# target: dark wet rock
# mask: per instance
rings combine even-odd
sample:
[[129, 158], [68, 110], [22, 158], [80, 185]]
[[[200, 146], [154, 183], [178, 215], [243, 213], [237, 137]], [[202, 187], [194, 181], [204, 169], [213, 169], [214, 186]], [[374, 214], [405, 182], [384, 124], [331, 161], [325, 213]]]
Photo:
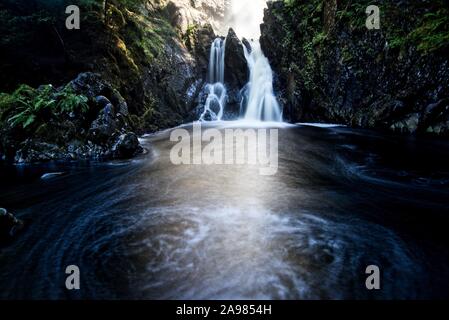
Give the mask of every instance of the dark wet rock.
[[233, 87], [233, 88], [228, 89], [227, 93], [228, 97], [227, 101], [227, 105], [225, 109], [224, 120], [234, 120], [238, 118], [240, 113], [240, 106], [242, 99], [242, 93], [241, 89], [237, 87]]
[[[206, 74], [207, 74], [209, 62], [209, 58], [211, 45], [216, 36], [212, 27], [209, 23], [203, 26], [197, 25], [188, 30], [184, 36], [184, 41], [187, 48], [192, 55], [196, 63], [196, 70], [197, 78], [195, 82], [190, 86], [187, 92], [190, 99], [197, 97], [201, 88], [204, 83]], [[201, 80], [200, 84], [197, 80]]]
[[251, 43], [245, 38], [242, 39], [242, 44], [245, 46], [248, 51], [248, 53], [251, 53], [252, 52]]
[[14, 215], [10, 213], [4, 208], [0, 208], [0, 245], [6, 243], [14, 238], [23, 228], [25, 224], [21, 220], [17, 219]]
[[96, 102], [100, 108], [103, 108], [110, 104], [111, 104], [110, 100], [104, 96], [97, 96], [95, 99]]
[[[383, 2], [383, 17], [381, 30], [367, 30], [363, 23], [358, 24], [356, 19], [364, 20], [364, 15], [358, 18], [358, 7], [332, 0], [316, 5], [294, 0], [290, 6], [283, 1], [269, 2], [261, 29], [261, 46], [275, 73], [274, 85], [284, 109], [284, 118], [292, 122], [319, 122], [340, 123], [355, 127], [381, 128], [406, 133], [447, 135], [448, 129], [449, 65], [447, 53], [449, 49], [447, 42], [426, 43], [427, 34], [420, 35], [417, 39], [407, 38], [396, 33], [398, 25], [405, 35], [415, 33], [424, 24], [438, 11], [446, 12], [439, 3], [432, 6], [420, 6], [411, 0], [403, 1], [396, 5]], [[370, 5], [369, 1], [362, 1], [358, 6], [363, 7]], [[443, 36], [436, 30], [431, 39]], [[429, 47], [423, 48], [425, 42]]]
[[119, 125], [114, 108], [113, 104], [108, 104], [100, 112], [96, 120], [93, 121], [89, 130], [89, 137], [91, 140], [100, 144], [104, 143], [116, 133], [119, 129]]
[[77, 78], [70, 82], [70, 86], [71, 85], [75, 92], [83, 94], [89, 98], [94, 98], [101, 95], [105, 94], [106, 95], [112, 91], [111, 86], [105, 81], [103, 79], [100, 74], [89, 72], [78, 74]]
[[27, 163], [46, 162], [54, 160], [64, 159], [65, 157], [64, 150], [57, 145], [44, 142], [36, 141], [32, 139], [29, 139], [24, 142], [21, 145], [15, 156], [15, 162], [20, 164], [21, 163]]
[[225, 59], [225, 83], [230, 90], [236, 89], [240, 90], [247, 83], [249, 79], [249, 71], [243, 48], [242, 43], [238, 37], [233, 29], [231, 27], [226, 38]]
[[186, 90], [186, 96], [189, 106], [189, 111], [185, 118], [185, 121], [191, 121], [198, 120], [204, 110], [203, 108], [208, 95], [207, 86], [207, 79], [210, 55], [211, 46], [213, 42], [217, 37], [211, 25], [209, 23], [204, 25], [195, 25], [188, 29], [183, 37], [187, 48], [195, 60], [196, 64], [196, 78]]
[[121, 159], [128, 159], [140, 154], [143, 150], [139, 143], [137, 135], [133, 133], [128, 133], [120, 136], [115, 144], [112, 149], [113, 154], [114, 158]]

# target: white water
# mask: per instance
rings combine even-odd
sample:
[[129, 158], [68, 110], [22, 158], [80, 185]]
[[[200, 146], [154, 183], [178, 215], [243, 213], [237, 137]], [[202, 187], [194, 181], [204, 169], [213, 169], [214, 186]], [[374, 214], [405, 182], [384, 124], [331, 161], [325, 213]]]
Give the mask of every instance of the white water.
[[[250, 72], [250, 78], [248, 83], [242, 90], [243, 97], [240, 108], [241, 115], [246, 122], [282, 122], [282, 114], [280, 106], [274, 94], [273, 85], [273, 73], [268, 60], [263, 53], [259, 41], [251, 41], [251, 51], [245, 46], [243, 46], [245, 56]], [[200, 117], [199, 121], [222, 121], [227, 100], [227, 90], [224, 84], [225, 66], [225, 52], [226, 40], [221, 38], [216, 38], [212, 44], [210, 54], [208, 72], [208, 83], [205, 88], [207, 96], [205, 103], [203, 112]]]
[[225, 59], [225, 52], [226, 40], [217, 37], [212, 44], [210, 53], [209, 64], [208, 84], [206, 86], [206, 91], [208, 95], [200, 121], [206, 120], [206, 116], [210, 116], [211, 120], [222, 120], [227, 98], [227, 92], [224, 85]]
[[250, 121], [263, 121], [282, 122], [282, 113], [278, 102], [274, 94], [273, 85], [273, 73], [268, 60], [263, 53], [259, 41], [251, 41], [251, 52], [249, 52], [245, 45], [243, 46], [245, 55], [250, 72], [250, 79], [246, 89], [246, 98], [247, 104], [244, 119]]
[[218, 83], [216, 82], [224, 83], [224, 72], [225, 50], [226, 41], [221, 38], [216, 38], [212, 44], [210, 53], [209, 64], [209, 77], [208, 79], [209, 83]]

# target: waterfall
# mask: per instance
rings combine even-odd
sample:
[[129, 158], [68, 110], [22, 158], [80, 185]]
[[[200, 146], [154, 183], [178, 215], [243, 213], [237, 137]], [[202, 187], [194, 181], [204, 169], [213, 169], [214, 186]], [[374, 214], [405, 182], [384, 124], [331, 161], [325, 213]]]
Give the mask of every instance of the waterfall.
[[213, 42], [211, 47], [208, 70], [208, 83], [205, 88], [207, 96], [202, 115], [201, 113], [200, 121], [204, 121], [208, 115], [211, 120], [222, 120], [227, 98], [227, 91], [224, 85], [224, 78], [225, 52], [226, 40], [221, 38], [216, 38]]
[[208, 70], [209, 68], [209, 76], [208, 80], [210, 84], [217, 83], [224, 83], [224, 75], [225, 53], [225, 45], [226, 41], [221, 38], [217, 38], [213, 41], [210, 52], [209, 65]]
[[268, 60], [263, 53], [259, 41], [251, 41], [251, 53], [245, 45], [243, 45], [245, 55], [250, 71], [250, 79], [245, 91], [245, 95], [244, 100], [246, 104], [245, 120], [256, 121], [265, 121], [282, 122], [282, 113], [278, 102], [274, 94], [273, 85], [273, 73]]

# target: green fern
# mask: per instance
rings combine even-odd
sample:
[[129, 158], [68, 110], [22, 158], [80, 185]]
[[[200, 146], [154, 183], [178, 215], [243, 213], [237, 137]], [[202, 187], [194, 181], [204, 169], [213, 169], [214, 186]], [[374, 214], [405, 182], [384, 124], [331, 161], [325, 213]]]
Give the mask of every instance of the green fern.
[[31, 125], [36, 119], [36, 115], [31, 113], [29, 109], [26, 109], [20, 113], [8, 119], [8, 122], [14, 127], [20, 126], [24, 129]]
[[56, 106], [58, 112], [64, 112], [68, 113], [80, 111], [82, 113], [89, 111], [88, 100], [87, 96], [75, 94], [69, 85], [60, 92], [57, 95], [58, 102]]
[[36, 90], [26, 85], [22, 85], [11, 94], [0, 94], [0, 122], [5, 120], [11, 127], [20, 127], [24, 129], [31, 127], [34, 123], [40, 123], [49, 119], [58, 117], [66, 113], [77, 112], [84, 113], [89, 110], [87, 96], [76, 94], [70, 86], [67, 86], [58, 92], [50, 85], [42, 86]]

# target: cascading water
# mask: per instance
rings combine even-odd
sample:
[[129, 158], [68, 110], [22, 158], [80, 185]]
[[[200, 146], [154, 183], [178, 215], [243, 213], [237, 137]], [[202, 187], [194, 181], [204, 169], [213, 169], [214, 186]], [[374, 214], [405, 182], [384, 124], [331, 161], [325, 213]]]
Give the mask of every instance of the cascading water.
[[[273, 73], [268, 60], [263, 53], [259, 41], [251, 41], [251, 51], [244, 45], [243, 47], [245, 56], [250, 72], [250, 78], [248, 83], [241, 91], [243, 97], [240, 108], [240, 113], [246, 121], [255, 121], [282, 122], [282, 114], [280, 106], [274, 94], [273, 85]], [[211, 48], [208, 72], [208, 83], [205, 88], [206, 99], [203, 112], [200, 117], [200, 121], [221, 121], [223, 117], [227, 101], [227, 90], [224, 84], [225, 64], [225, 53], [226, 39], [218, 38], [213, 41]]]
[[[243, 45], [245, 55], [250, 71], [250, 80], [245, 90], [245, 94], [246, 109], [244, 117], [245, 120], [254, 121], [263, 121], [282, 122], [282, 114], [281, 109], [274, 94], [273, 85], [273, 73], [268, 60], [263, 53], [259, 41], [251, 41], [251, 53], [245, 45]], [[245, 109], [242, 105], [241, 109]]]
[[213, 42], [211, 47], [209, 65], [209, 77], [208, 79], [209, 83], [224, 83], [224, 70], [225, 52], [225, 48], [226, 40], [221, 38], [216, 38]]
[[201, 113], [200, 121], [204, 121], [208, 118], [211, 120], [222, 120], [227, 98], [227, 91], [224, 85], [224, 75], [225, 53], [226, 40], [221, 38], [216, 38], [212, 44], [210, 54], [208, 79], [208, 83], [205, 88], [207, 96], [202, 115]]

